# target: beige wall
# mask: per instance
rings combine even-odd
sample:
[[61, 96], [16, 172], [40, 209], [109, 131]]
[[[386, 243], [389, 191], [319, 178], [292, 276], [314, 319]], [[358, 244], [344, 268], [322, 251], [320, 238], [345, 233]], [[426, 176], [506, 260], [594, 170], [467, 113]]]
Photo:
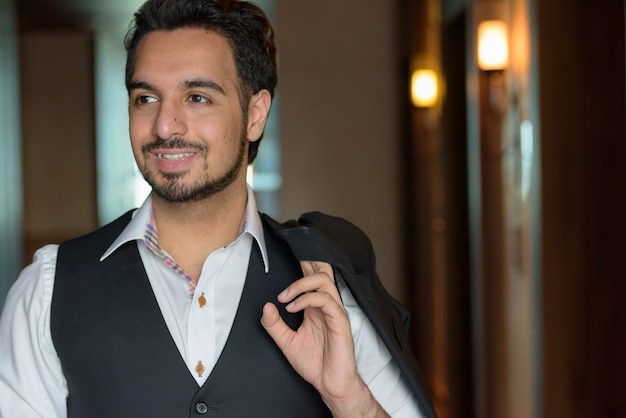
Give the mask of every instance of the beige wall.
[[402, 263], [400, 204], [400, 187], [398, 107], [402, 101], [397, 95], [398, 58], [394, 47], [394, 3], [377, 0], [318, 1], [308, 0], [276, 0], [276, 19], [280, 74], [279, 83], [283, 186], [280, 195], [282, 219], [297, 217], [302, 212], [316, 210], [347, 218], [359, 226], [370, 236], [376, 249], [380, 275], [390, 291], [402, 300], [404, 295], [401, 287]]
[[46, 243], [55, 243], [87, 232], [97, 227], [96, 212], [96, 191], [94, 150], [96, 141], [94, 137], [91, 38], [84, 33], [71, 31], [34, 31], [20, 36], [21, 66], [22, 128], [24, 203], [24, 232], [26, 261], [30, 260], [35, 249]]

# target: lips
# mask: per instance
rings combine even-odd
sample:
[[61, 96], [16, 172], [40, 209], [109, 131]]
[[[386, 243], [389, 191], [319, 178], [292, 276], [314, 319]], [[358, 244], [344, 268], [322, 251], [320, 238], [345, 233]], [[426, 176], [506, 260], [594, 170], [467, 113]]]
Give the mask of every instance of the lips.
[[182, 152], [178, 151], [176, 152], [157, 152], [153, 153], [158, 168], [163, 172], [179, 172], [188, 170], [191, 163], [197, 154], [194, 152]]
[[189, 157], [193, 155], [193, 153], [179, 153], [175, 154], [157, 153], [157, 158], [162, 159], [170, 160], [171, 161], [175, 161], [180, 160], [184, 158]]

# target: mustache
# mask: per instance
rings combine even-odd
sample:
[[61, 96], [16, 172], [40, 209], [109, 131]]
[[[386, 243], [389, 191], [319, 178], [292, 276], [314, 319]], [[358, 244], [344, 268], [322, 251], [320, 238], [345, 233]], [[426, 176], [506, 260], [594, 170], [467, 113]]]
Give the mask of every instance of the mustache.
[[205, 143], [193, 142], [187, 141], [180, 137], [174, 137], [167, 140], [157, 137], [155, 141], [143, 145], [142, 150], [144, 153], [149, 152], [155, 149], [196, 149], [202, 152], [208, 152], [208, 147]]

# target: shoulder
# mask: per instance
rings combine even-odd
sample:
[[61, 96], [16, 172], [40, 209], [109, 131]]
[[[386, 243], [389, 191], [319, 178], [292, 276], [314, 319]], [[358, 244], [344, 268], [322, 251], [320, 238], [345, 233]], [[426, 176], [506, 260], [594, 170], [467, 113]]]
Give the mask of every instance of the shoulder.
[[367, 234], [360, 228], [351, 222], [343, 218], [326, 214], [319, 212], [309, 212], [302, 215], [299, 219], [300, 224], [309, 226], [317, 229], [330, 238], [341, 247], [357, 254], [368, 254], [373, 252], [373, 246]]
[[44, 334], [46, 319], [49, 314], [49, 309], [52, 297], [55, 275], [58, 245], [46, 245], [35, 252], [32, 262], [21, 271], [17, 279], [10, 289], [5, 300], [3, 313], [0, 323], [0, 334], [6, 337], [22, 332], [26, 329], [35, 330], [38, 337]]
[[58, 251], [58, 245], [54, 244], [50, 244], [38, 249], [34, 254], [32, 262], [22, 270], [7, 296], [7, 302], [12, 299], [21, 299], [46, 298], [50, 298], [54, 277]]
[[320, 212], [308, 212], [301, 215], [298, 219], [280, 223], [263, 214], [264, 220], [270, 225], [276, 235], [288, 241], [293, 240], [295, 235], [307, 241], [309, 245], [314, 244], [319, 245], [323, 243], [331, 244], [334, 250], [338, 249], [345, 253], [356, 271], [375, 270], [375, 258], [373, 246], [367, 234], [359, 227], [344, 218], [331, 215]]

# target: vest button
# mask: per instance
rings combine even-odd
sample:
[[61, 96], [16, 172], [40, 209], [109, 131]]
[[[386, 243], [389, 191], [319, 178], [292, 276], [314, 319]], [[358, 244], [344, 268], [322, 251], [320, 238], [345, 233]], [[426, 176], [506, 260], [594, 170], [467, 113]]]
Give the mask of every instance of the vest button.
[[202, 402], [198, 402], [195, 406], [196, 412], [200, 414], [206, 414], [208, 411], [208, 407], [206, 403]]

